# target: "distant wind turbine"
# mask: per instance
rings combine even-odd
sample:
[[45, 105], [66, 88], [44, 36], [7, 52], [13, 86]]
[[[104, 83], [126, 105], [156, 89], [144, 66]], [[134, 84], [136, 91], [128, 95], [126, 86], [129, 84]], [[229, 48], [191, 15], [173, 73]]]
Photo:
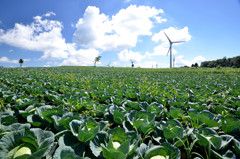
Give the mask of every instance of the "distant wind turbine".
[[165, 32], [164, 33], [166, 36], [170, 44], [169, 51], [168, 49], [167, 56], [170, 51], [170, 68], [172, 68], [172, 45], [175, 43], [181, 43], [186, 41], [171, 41], [170, 39]]
[[173, 69], [175, 66], [175, 56], [173, 54]]
[[105, 66], [110, 67], [111, 61]]

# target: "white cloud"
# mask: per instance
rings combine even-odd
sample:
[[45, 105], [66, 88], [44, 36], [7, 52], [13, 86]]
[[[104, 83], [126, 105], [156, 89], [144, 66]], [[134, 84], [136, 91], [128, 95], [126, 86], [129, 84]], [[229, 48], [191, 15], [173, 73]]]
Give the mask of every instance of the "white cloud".
[[132, 50], [128, 50], [126, 49], [124, 50], [119, 53], [118, 52], [118, 56], [121, 62], [122, 61], [126, 61], [135, 60], [136, 62], [140, 62], [141, 60], [145, 58], [145, 56], [140, 54], [139, 52], [133, 52]]
[[[181, 29], [173, 28], [174, 27], [169, 27], [169, 28], [162, 30], [158, 33], [155, 33], [152, 37], [152, 41], [157, 42], [161, 41], [162, 43], [158, 45], [155, 47], [154, 48], [152, 53], [147, 52], [147, 56], [156, 56], [163, 55], [161, 56], [167, 55], [169, 48], [169, 42], [167, 38], [164, 33], [164, 32], [167, 34], [171, 41], [183, 41], [187, 42], [191, 40], [191, 36], [189, 32], [188, 31], [188, 27], [185, 27]], [[175, 54], [177, 53], [177, 50], [174, 49], [174, 45], [178, 45], [183, 44], [185, 43], [176, 43], [178, 44], [173, 44], [172, 53]]]
[[60, 62], [59, 66], [71, 65], [69, 66], [82, 66], [93, 65], [93, 62], [95, 58], [96, 57], [101, 54], [100, 53], [98, 50], [94, 49], [83, 49], [75, 50], [73, 47], [70, 55], [70, 56], [61, 63]]
[[168, 20], [163, 18], [159, 16], [157, 17], [155, 17], [156, 22], [159, 23], [166, 22]]
[[[163, 42], [162, 43], [153, 48], [153, 52], [148, 52], [148, 51], [144, 54], [137, 52], [130, 51], [126, 49], [120, 52], [118, 55], [120, 61], [128, 61], [131, 59], [135, 59], [136, 61], [135, 66], [145, 67], [149, 68], [153, 67], [156, 68], [156, 66], [157, 62], [153, 61], [156, 56], [166, 56], [168, 51], [169, 51], [169, 43], [166, 37], [163, 32], [169, 32], [170, 34], [168, 35], [169, 37], [175, 35], [171, 40], [174, 41], [184, 41], [189, 42], [187, 41], [191, 40], [191, 36], [188, 31], [188, 27], [185, 27], [181, 29], [170, 27], [170, 28], [163, 30], [158, 33], [154, 34], [152, 38], [153, 41], [157, 42], [161, 40]], [[185, 65], [191, 65], [193, 61], [194, 63], [202, 60], [202, 58], [198, 57], [190, 61], [185, 60], [181, 57], [177, 59], [176, 60], [180, 66]], [[158, 64], [158, 67], [168, 67], [168, 65], [162, 64], [163, 65]], [[172, 48], [172, 52], [174, 56], [177, 52], [178, 51]]]
[[131, 1], [132, 0], [126, 0], [123, 2], [127, 3]]
[[0, 63], [18, 63], [18, 60], [11, 60], [6, 57], [1, 57], [0, 59]]
[[[130, 51], [126, 49], [122, 51], [118, 54], [120, 61], [128, 61], [131, 59], [135, 59], [136, 61], [136, 66], [145, 67], [156, 67], [156, 62], [152, 61], [153, 58], [155, 58], [155, 56], [166, 56], [168, 51], [169, 51], [169, 43], [166, 37], [163, 32], [169, 32], [170, 34], [168, 35], [169, 37], [175, 35], [172, 41], [183, 41], [183, 40], [187, 42], [188, 41], [191, 39], [191, 36], [188, 31], [188, 27], [184, 27], [183, 29], [179, 29], [171, 27], [170, 28], [163, 30], [158, 33], [154, 34], [152, 38], [153, 41], [157, 42], [161, 39], [162, 43], [153, 48], [153, 52], [146, 52], [144, 55], [138, 52], [134, 52], [130, 50]], [[181, 65], [191, 65], [189, 64], [196, 61], [203, 60], [198, 57], [192, 61], [188, 61], [181, 58], [176, 59], [176, 62], [178, 59], [178, 64]], [[176, 52], [178, 51], [172, 48], [172, 53], [174, 54], [178, 53]], [[157, 67], [166, 67], [168, 66], [162, 65]]]
[[120, 64], [120, 62], [118, 61], [114, 61], [112, 65], [115, 66], [119, 66]]
[[[69, 53], [67, 49], [69, 47], [65, 40], [62, 36], [61, 32], [63, 27], [61, 23], [58, 21], [44, 19], [43, 20], [41, 16], [38, 16], [34, 17], [34, 22], [33, 22], [29, 25], [25, 25], [17, 23], [15, 24], [14, 28], [10, 29], [6, 31], [0, 29], [0, 43], [4, 43], [9, 45], [12, 46], [21, 48], [33, 51], [43, 51], [44, 53], [42, 57], [43, 58], [67, 58]], [[53, 13], [48, 13], [51, 14]]]
[[[145, 61], [146, 60], [144, 60], [137, 62], [134, 63], [134, 67], [139, 68], [137, 67], [144, 68], [166, 68], [170, 66], [163, 64], [156, 61], [154, 61], [149, 59]], [[124, 63], [126, 67], [131, 67], [131, 65], [130, 61], [126, 64], [127, 63]], [[118, 61], [117, 65], [119, 66], [120, 64]]]
[[75, 28], [75, 26], [72, 22], [71, 24], [71, 27], [74, 28]]
[[[94, 58], [100, 54], [100, 51], [91, 48], [85, 49], [78, 49], [75, 43], [66, 43], [63, 37], [61, 32], [63, 28], [62, 22], [52, 20], [44, 19], [40, 16], [35, 16], [33, 22], [29, 25], [25, 25], [16, 23], [14, 28], [10, 29], [6, 31], [0, 29], [0, 43], [4, 43], [12, 46], [21, 48], [33, 51], [42, 51], [43, 53], [41, 59], [45, 59], [52, 60], [57, 59], [64, 60], [60, 64], [56, 62], [52, 64], [59, 65], [92, 65]], [[1, 58], [1, 62], [14, 63], [18, 63], [18, 61], [10, 60], [6, 57]], [[47, 13], [43, 17], [47, 17], [56, 14], [52, 12]], [[24, 59], [24, 62], [30, 61], [30, 59]], [[45, 65], [48, 66], [49, 64]]]
[[23, 59], [25, 63], [26, 62], [31, 61], [31, 59]]
[[[150, 57], [153, 56], [166, 56], [168, 52], [169, 48], [169, 46], [163, 45], [159, 45], [155, 47], [154, 48], [153, 53], [146, 52], [146, 55]], [[175, 54], [178, 52], [176, 50], [172, 48], [172, 53]]]
[[207, 60], [202, 56], [198, 56], [196, 57], [191, 61], [194, 63], [199, 63]]
[[46, 17], [55, 16], [57, 15], [53, 12], [49, 12], [44, 15]]
[[143, 61], [145, 62], [137, 63], [136, 64], [137, 67], [146, 68], [156, 68], [156, 66], [157, 62], [153, 61]]
[[78, 23], [76, 25], [77, 30], [74, 34], [73, 40], [80, 46], [100, 49], [105, 50], [121, 50], [134, 47], [138, 41], [138, 37], [141, 35], [152, 35], [151, 30], [153, 26], [153, 18], [159, 23], [166, 21], [160, 17], [159, 14], [163, 13], [163, 9], [157, 9], [153, 7], [145, 6], [141, 6], [131, 5], [125, 9], [121, 9], [117, 14], [110, 17], [100, 12], [99, 8], [91, 6], [88, 7], [85, 11], [83, 18], [79, 19]]
[[9, 53], [11, 53], [15, 50], [11, 49], [10, 48]]
[[[100, 13], [99, 8], [90, 6], [86, 9], [83, 16], [74, 27], [76, 31], [73, 36], [73, 41], [77, 43], [67, 43], [61, 32], [62, 32], [63, 27], [62, 23], [56, 20], [48, 20], [47, 17], [54, 15], [56, 13], [50, 12], [42, 16], [36, 16], [31, 24], [27, 25], [16, 23], [13, 29], [6, 30], [0, 29], [0, 43], [4, 43], [12, 46], [34, 51], [42, 51], [43, 53], [41, 59], [59, 59], [62, 61], [54, 62], [48, 61], [45, 66], [61, 65], [79, 65], [81, 66], [92, 65], [95, 57], [101, 54], [101, 50], [120, 50], [118, 54], [119, 61], [115, 61], [112, 65], [121, 65], [122, 63], [126, 63], [130, 65], [130, 58], [136, 61], [135, 66], [148, 67], [156, 66], [156, 62], [152, 61], [155, 56], [166, 55], [169, 47], [167, 39], [163, 33], [165, 31], [173, 41], [180, 40], [190, 41], [191, 37], [188, 31], [188, 27], [186, 27], [179, 29], [171, 27], [161, 31], [152, 36], [152, 41], [157, 42], [161, 41], [162, 43], [154, 48], [152, 53], [147, 52], [144, 54], [139, 52], [135, 52], [129, 49], [135, 47], [137, 43], [143, 42], [138, 36], [151, 36], [152, 34], [151, 30], [155, 23], [161, 23], [167, 21], [160, 16], [163, 12], [163, 10], [154, 8], [155, 7], [130, 5], [127, 9], [122, 9], [114, 15], [110, 16]], [[202, 60], [200, 57], [196, 58], [191, 61], [184, 60], [183, 57], [179, 57], [178, 60], [179, 65], [185, 63], [189, 64], [190, 62]], [[18, 63], [18, 60], [10, 60], [6, 57], [0, 58], [0, 62], [4, 61], [8, 63]], [[31, 60], [29, 59], [24, 59], [24, 62]], [[177, 51], [173, 49], [174, 55]], [[76, 46], [81, 46], [80, 49]]]
[[177, 56], [176, 59], [175, 64], [177, 67], [182, 66], [186, 66], [184, 65], [188, 66], [192, 66], [190, 65], [197, 63], [200, 65], [201, 62], [205, 61], [205, 58], [202, 56], [198, 56], [194, 58], [191, 60], [185, 60], [183, 55], [179, 56]]
[[[188, 30], [188, 27], [187, 26], [181, 29], [179, 29], [171, 27], [168, 28], [160, 31], [159, 33], [155, 33], [152, 37], [152, 41], [157, 42], [159, 42], [159, 40], [163, 42], [163, 43], [167, 43], [168, 44], [169, 42], [167, 38], [164, 33], [165, 32], [167, 34], [171, 41], [185, 41], [187, 42], [191, 40], [191, 36]], [[178, 44], [183, 44], [181, 43], [180, 43]], [[176, 44], [175, 44], [173, 45], [178, 45]]]
[[58, 66], [60, 62], [58, 61], [47, 61], [45, 65], [54, 66]]

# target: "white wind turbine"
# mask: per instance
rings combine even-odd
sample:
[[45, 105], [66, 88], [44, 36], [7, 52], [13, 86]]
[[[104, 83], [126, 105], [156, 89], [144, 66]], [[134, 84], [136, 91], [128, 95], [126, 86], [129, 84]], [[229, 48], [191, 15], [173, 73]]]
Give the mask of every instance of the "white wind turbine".
[[172, 68], [172, 45], [175, 43], [181, 43], [186, 41], [171, 41], [170, 39], [165, 32], [164, 33], [166, 36], [170, 44], [169, 51], [168, 49], [167, 56], [170, 51], [170, 68]]
[[110, 67], [111, 61], [105, 66]]
[[175, 57], [173, 53], [173, 69], [175, 66]]

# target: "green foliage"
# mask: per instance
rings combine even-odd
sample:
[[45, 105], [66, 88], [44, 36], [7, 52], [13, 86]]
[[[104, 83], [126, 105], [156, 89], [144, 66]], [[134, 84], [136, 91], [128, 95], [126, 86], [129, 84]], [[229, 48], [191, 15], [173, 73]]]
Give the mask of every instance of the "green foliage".
[[189, 68], [161, 69], [104, 68], [82, 67], [58, 67], [54, 68], [2, 68], [0, 74], [0, 158], [74, 158], [78, 159], [101, 158], [137, 159], [152, 158], [188, 158], [240, 158], [240, 88], [240, 73], [239, 69], [222, 68], [218, 69]]
[[222, 67], [229, 67], [236, 68], [240, 68], [240, 56], [236, 56], [238, 57], [228, 58], [224, 57], [224, 58], [211, 61], [205, 61], [201, 63], [201, 67], [208, 67], [212, 68], [215, 67], [219, 69]]
[[167, 143], [165, 143], [160, 146], [154, 146], [146, 151], [145, 155], [145, 159], [150, 159], [154, 157], [154, 156], [158, 156], [159, 158], [162, 157], [163, 159], [167, 158], [172, 159], [180, 159], [180, 150], [174, 146]]
[[49, 131], [45, 131], [38, 128], [34, 128], [30, 129], [25, 127], [26, 129], [22, 128], [17, 131], [13, 131], [8, 133], [1, 138], [0, 145], [0, 158], [19, 158], [17, 157], [26, 158], [39, 158], [43, 157], [47, 155], [51, 152], [52, 147], [54, 143], [54, 135], [53, 133]]
[[95, 119], [89, 118], [85, 118], [87, 119], [77, 120], [73, 120], [69, 123], [72, 133], [77, 137], [79, 141], [84, 142], [88, 142], [93, 139], [96, 134], [100, 131], [106, 128], [106, 124], [103, 122], [99, 122], [99, 123], [94, 120]]

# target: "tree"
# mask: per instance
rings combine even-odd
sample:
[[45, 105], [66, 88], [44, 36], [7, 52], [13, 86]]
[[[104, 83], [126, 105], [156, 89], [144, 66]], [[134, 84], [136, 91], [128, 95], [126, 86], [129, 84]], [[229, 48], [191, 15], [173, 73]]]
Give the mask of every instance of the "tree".
[[201, 67], [208, 67], [208, 65], [209, 61], [203, 61], [205, 62], [201, 62]]
[[235, 59], [234, 64], [236, 68], [240, 68], [240, 56], [237, 56]]
[[192, 64], [191, 67], [195, 67], [195, 68], [199, 67], [198, 64], [199, 63], [194, 63], [196, 64]]
[[130, 59], [131, 63], [131, 66], [134, 67], [135, 60]]
[[219, 59], [211, 61], [205, 61], [201, 63], [201, 67], [208, 67], [210, 68], [219, 67], [217, 66], [222, 67], [229, 67], [240, 68], [240, 56], [236, 56], [238, 57], [228, 58], [224, 57], [221, 59]]
[[227, 67], [227, 60], [226, 55], [224, 58], [223, 56], [222, 63], [223, 63], [222, 67]]
[[22, 65], [24, 62], [24, 60], [22, 59], [19, 60], [20, 67], [22, 67]]
[[94, 63], [94, 67], [96, 67], [96, 63], [100, 61], [101, 57], [102, 56], [98, 56], [96, 57], [95, 58]]

